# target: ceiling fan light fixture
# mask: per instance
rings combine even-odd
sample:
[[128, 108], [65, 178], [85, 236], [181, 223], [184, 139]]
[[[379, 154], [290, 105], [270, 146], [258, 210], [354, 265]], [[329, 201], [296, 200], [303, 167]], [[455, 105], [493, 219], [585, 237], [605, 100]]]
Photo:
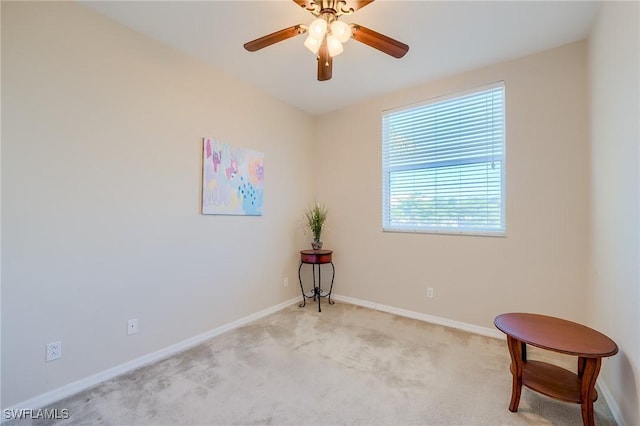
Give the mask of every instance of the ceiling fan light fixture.
[[340, 42], [345, 43], [350, 39], [352, 35], [352, 31], [350, 26], [344, 22], [336, 20], [331, 24], [331, 32]]
[[307, 47], [314, 55], [317, 54], [321, 45], [321, 42], [313, 37], [313, 36], [309, 35], [306, 39], [304, 43], [305, 47]]
[[327, 47], [330, 57], [334, 57], [338, 55], [343, 52], [343, 46], [339, 39], [335, 36], [331, 34], [327, 36]]
[[349, 15], [362, 8], [374, 2], [374, 0], [292, 0], [296, 4], [312, 14], [314, 20], [309, 26], [302, 24], [294, 25], [245, 43], [244, 48], [250, 53], [305, 33], [309, 34], [303, 44], [317, 57], [317, 75], [318, 81], [326, 81], [332, 79], [332, 58], [343, 52], [343, 44], [352, 38], [359, 42], [395, 58], [402, 58], [409, 51], [409, 46], [406, 44], [356, 23], [344, 23], [340, 21], [341, 16]]
[[327, 30], [327, 22], [324, 18], [319, 18], [310, 23], [308, 31], [310, 36], [317, 40], [321, 41], [325, 34]]

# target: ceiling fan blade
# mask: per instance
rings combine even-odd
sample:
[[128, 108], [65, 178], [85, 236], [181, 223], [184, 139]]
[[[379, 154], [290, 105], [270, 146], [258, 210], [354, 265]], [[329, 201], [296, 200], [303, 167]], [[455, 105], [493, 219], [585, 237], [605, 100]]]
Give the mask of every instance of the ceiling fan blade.
[[305, 26], [300, 24], [275, 32], [244, 44], [244, 48], [249, 51], [253, 52], [298, 35], [306, 32], [307, 30]]
[[349, 3], [349, 4], [354, 11], [356, 11], [368, 5], [374, 1], [375, 0], [356, 0], [358, 1], [353, 1]]
[[329, 53], [325, 36], [318, 52], [317, 67], [317, 77], [318, 81], [324, 81], [332, 79], [332, 58]]
[[352, 38], [358, 41], [396, 58], [401, 58], [409, 51], [409, 46], [392, 38], [357, 24], [352, 24]]

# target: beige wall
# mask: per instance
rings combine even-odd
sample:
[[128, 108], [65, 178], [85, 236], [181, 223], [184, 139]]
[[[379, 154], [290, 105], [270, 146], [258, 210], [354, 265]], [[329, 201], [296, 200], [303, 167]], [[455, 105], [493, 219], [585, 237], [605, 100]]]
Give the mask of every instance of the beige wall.
[[[313, 121], [309, 116], [150, 39], [145, 38], [71, 2], [2, 2], [2, 407], [7, 407], [68, 383], [147, 354], [297, 296], [295, 284], [283, 289], [283, 277], [289, 275], [293, 284], [300, 241], [296, 227], [301, 210], [312, 201], [311, 156]], [[265, 214], [260, 217], [204, 216], [199, 213], [201, 184], [201, 137], [209, 136], [265, 153]], [[62, 339], [64, 358], [51, 363], [44, 363], [45, 343]], [[138, 317], [140, 333], [127, 337], [126, 322]]]
[[589, 39], [589, 57], [591, 104], [591, 201], [589, 283], [590, 323], [613, 338], [619, 346], [619, 354], [604, 363], [600, 382], [605, 383], [615, 400], [622, 425], [640, 425], [640, 247], [640, 28], [640, 7], [638, 2], [617, 3], [605, 2], [602, 7]]
[[[170, 345], [296, 296], [296, 251], [307, 243], [297, 230], [300, 213], [316, 193], [331, 209], [324, 243], [335, 250], [337, 294], [492, 328], [494, 315], [507, 311], [536, 311], [589, 323], [615, 337], [622, 353], [605, 363], [602, 378], [620, 405], [626, 424], [640, 424], [638, 409], [638, 303], [638, 186], [638, 90], [637, 74], [637, 6], [604, 6], [589, 45], [583, 42], [425, 84], [314, 119], [208, 67], [71, 3], [2, 2], [2, 408]], [[499, 81], [505, 80], [507, 125], [507, 238], [388, 233], [381, 232], [380, 120], [382, 110]], [[201, 137], [209, 136], [265, 152], [266, 185], [265, 214], [261, 217], [200, 216]], [[62, 339], [65, 357], [53, 363], [44, 364], [44, 344]], [[127, 318], [140, 318], [140, 333], [127, 338], [125, 329]], [[592, 160], [589, 164], [589, 88], [592, 92]], [[435, 299], [426, 299], [426, 287], [435, 287]], [[289, 276], [292, 286], [282, 289], [282, 277]]]
[[[582, 42], [418, 86], [322, 116], [317, 125], [318, 195], [330, 208], [331, 225], [325, 237], [326, 244], [336, 248], [336, 291], [343, 295], [490, 328], [496, 314], [511, 311], [535, 311], [579, 321], [586, 320], [586, 299], [585, 295], [588, 191], [586, 45]], [[506, 90], [506, 212], [507, 238], [399, 233], [382, 233], [381, 225], [381, 111], [415, 102], [488, 84], [504, 79]], [[426, 287], [434, 287], [436, 298], [426, 299]]]

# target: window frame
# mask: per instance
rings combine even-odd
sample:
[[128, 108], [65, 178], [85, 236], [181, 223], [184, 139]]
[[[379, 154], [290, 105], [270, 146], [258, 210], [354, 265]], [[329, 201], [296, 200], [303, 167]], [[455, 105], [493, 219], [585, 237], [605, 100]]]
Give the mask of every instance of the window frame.
[[[458, 235], [475, 236], [506, 237], [507, 233], [506, 208], [506, 168], [507, 160], [506, 141], [507, 137], [506, 132], [507, 127], [506, 118], [506, 85], [504, 81], [499, 81], [489, 84], [458, 92], [436, 97], [410, 104], [383, 110], [381, 114], [381, 125], [382, 193], [382, 232]], [[487, 229], [475, 230], [464, 229], [458, 230], [454, 227], [419, 226], [411, 225], [404, 226], [390, 225], [391, 219], [390, 190], [390, 172], [392, 168], [387, 165], [388, 152], [387, 129], [385, 123], [385, 119], [388, 115], [444, 102], [491, 90], [502, 88], [502, 152], [500, 178], [500, 220], [502, 228], [494, 230]], [[392, 171], [398, 171], [402, 169], [411, 170], [426, 170], [466, 164], [481, 164], [481, 161], [470, 161], [462, 159], [458, 161], [454, 160], [446, 161], [436, 167], [403, 166], [397, 167]]]

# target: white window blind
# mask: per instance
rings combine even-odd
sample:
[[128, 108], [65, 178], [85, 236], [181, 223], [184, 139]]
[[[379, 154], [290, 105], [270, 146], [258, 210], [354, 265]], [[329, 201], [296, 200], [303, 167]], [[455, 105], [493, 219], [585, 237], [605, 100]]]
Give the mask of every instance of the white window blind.
[[387, 231], [408, 231], [505, 235], [504, 198], [504, 159], [505, 155], [504, 84], [498, 83], [475, 91], [414, 106], [384, 112], [382, 117], [383, 139], [383, 229]]

